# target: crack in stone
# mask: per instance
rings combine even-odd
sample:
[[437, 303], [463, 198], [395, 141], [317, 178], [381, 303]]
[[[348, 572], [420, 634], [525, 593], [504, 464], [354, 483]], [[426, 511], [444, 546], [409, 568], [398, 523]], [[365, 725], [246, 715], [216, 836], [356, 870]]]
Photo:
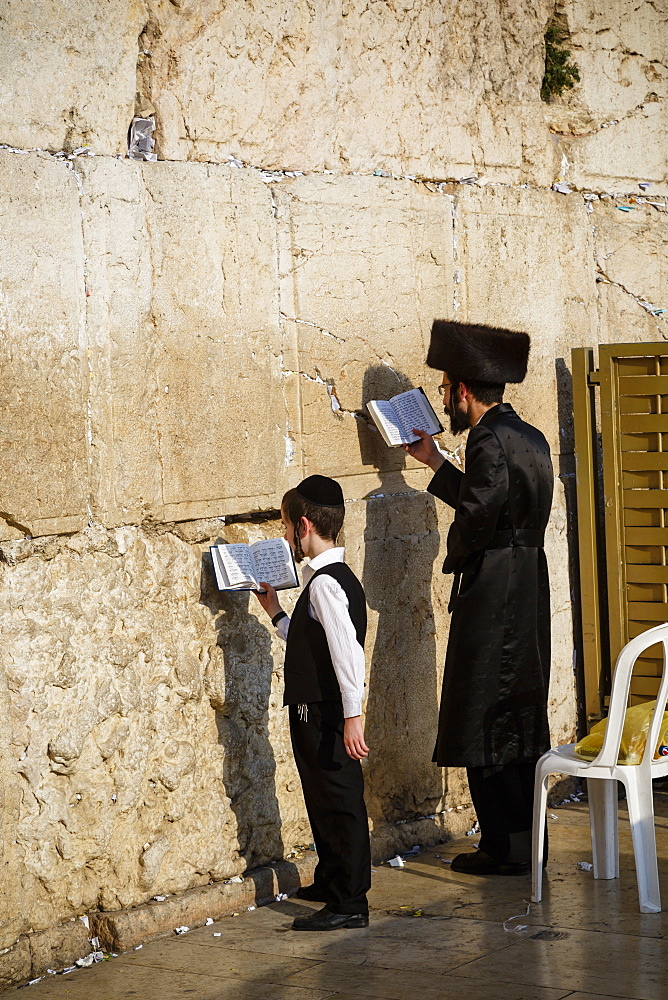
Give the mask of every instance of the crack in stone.
[[289, 316], [283, 312], [279, 313], [283, 319], [296, 324], [305, 325], [315, 329], [324, 336], [334, 339], [338, 343], [346, 343], [345, 339], [340, 337], [321, 327], [317, 324], [313, 322]]
[[[609, 284], [619, 288], [629, 296], [645, 311], [651, 315], [656, 319], [665, 321], [664, 313], [664, 309], [651, 303], [637, 295], [629, 289], [622, 283], [611, 279], [600, 266], [596, 263], [597, 283]], [[668, 336], [668, 333], [663, 335]]]

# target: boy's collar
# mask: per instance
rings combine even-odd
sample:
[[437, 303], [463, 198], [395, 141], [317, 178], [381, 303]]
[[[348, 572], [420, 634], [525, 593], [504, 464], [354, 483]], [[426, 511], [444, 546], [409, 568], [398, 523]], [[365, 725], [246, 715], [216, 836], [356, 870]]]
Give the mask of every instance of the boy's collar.
[[326, 550], [311, 559], [305, 569], [314, 573], [319, 569], [329, 564], [344, 561], [344, 547], [337, 546]]

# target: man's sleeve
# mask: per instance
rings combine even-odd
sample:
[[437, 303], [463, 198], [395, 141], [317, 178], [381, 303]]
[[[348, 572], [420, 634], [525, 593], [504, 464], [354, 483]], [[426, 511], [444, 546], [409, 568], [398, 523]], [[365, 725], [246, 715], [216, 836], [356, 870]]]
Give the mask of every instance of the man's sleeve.
[[347, 597], [342, 587], [333, 577], [323, 574], [314, 579], [310, 586], [309, 601], [315, 618], [324, 628], [333, 665], [341, 692], [344, 716], [348, 718], [361, 715], [364, 692], [365, 668], [364, 651], [357, 640], [356, 632], [349, 613]]
[[443, 569], [447, 573], [460, 571], [466, 559], [474, 553], [485, 548], [495, 533], [500, 514], [508, 498], [508, 473], [505, 455], [495, 434], [482, 425], [471, 430], [466, 452], [466, 468], [461, 482], [454, 520], [449, 530], [447, 541], [447, 554]]
[[455, 509], [458, 503], [460, 489], [465, 475], [450, 462], [446, 460], [434, 475], [427, 488], [426, 490]]

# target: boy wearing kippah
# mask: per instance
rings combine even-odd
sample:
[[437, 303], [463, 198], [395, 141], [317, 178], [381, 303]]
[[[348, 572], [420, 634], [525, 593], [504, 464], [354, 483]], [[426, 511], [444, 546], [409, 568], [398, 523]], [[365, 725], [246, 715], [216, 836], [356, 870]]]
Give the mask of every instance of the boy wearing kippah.
[[327, 905], [311, 916], [294, 919], [294, 930], [319, 931], [368, 926], [367, 892], [370, 887], [370, 846], [361, 760], [368, 755], [361, 718], [365, 674], [364, 643], [366, 628], [366, 604], [362, 586], [344, 561], [344, 549], [335, 545], [345, 517], [341, 485], [326, 476], [312, 475], [284, 495], [281, 512], [287, 540], [297, 561], [310, 560], [303, 572], [303, 588], [291, 618], [281, 608], [275, 589], [263, 582], [267, 592], [256, 594], [280, 635], [286, 640], [284, 705], [288, 705], [292, 744], [318, 857], [313, 886], [300, 888], [298, 897], [323, 902]]

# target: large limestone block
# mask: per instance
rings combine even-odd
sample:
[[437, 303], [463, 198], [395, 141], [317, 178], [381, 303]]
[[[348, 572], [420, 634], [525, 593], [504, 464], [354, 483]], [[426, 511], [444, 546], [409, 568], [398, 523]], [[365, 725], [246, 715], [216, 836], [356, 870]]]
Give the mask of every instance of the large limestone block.
[[615, 201], [604, 199], [593, 203], [590, 219], [594, 230], [601, 328], [598, 340], [603, 343], [622, 343], [638, 341], [662, 341], [666, 335], [666, 314], [654, 311], [668, 308], [668, 224], [664, 206], [634, 203], [632, 211], [621, 211]]
[[86, 524], [87, 482], [86, 419], [87, 374], [80, 350], [83, 335], [84, 297], [84, 262], [76, 178], [63, 165], [39, 156], [0, 152], [0, 335], [2, 403], [1, 491], [0, 516], [4, 538], [10, 528], [36, 533], [76, 530]]
[[566, 196], [553, 192], [485, 187], [457, 189], [455, 196], [455, 233], [462, 278], [459, 288], [459, 304], [456, 315], [464, 321], [496, 324], [529, 332], [532, 342], [527, 378], [520, 386], [508, 386], [507, 398], [524, 418], [537, 425], [545, 433], [555, 454], [563, 450], [564, 413], [559, 383], [560, 364], [570, 368], [570, 347], [596, 343], [596, 290], [592, 233], [584, 204], [579, 196]]
[[126, 151], [128, 130], [134, 110], [139, 34], [146, 19], [146, 8], [142, 0], [78, 0], [64, 4], [55, 0], [11, 0], [0, 9], [0, 47], [2, 71], [0, 75], [0, 137], [2, 141], [19, 148], [73, 149], [87, 143], [98, 153], [116, 154]]
[[563, 136], [562, 146], [568, 161], [562, 164], [562, 174], [578, 186], [602, 190], [634, 190], [639, 180], [653, 181], [658, 190], [666, 192], [668, 179], [664, 152], [668, 130], [666, 103], [668, 96], [668, 69], [665, 64], [665, 53], [668, 42], [668, 11], [665, 6], [648, 3], [638, 4], [630, 0], [572, 0], [563, 6], [570, 37], [567, 44], [580, 71], [580, 81], [572, 91], [567, 91], [548, 107], [547, 116], [552, 128]]
[[369, 171], [376, 168], [431, 177], [459, 176], [476, 166], [491, 170], [499, 180], [517, 180], [527, 168], [531, 177], [544, 176], [548, 137], [538, 96], [543, 70], [543, 32], [551, 6], [546, 0], [481, 3], [394, 0], [370, 5], [360, 0], [248, 4], [238, 0], [185, 0], [177, 5], [163, 0], [149, 0], [150, 17], [141, 43], [151, 54], [140, 65], [143, 92], [157, 110], [159, 154], [168, 159], [224, 160], [231, 154], [256, 165], [278, 169]]
[[103, 522], [117, 523], [149, 516], [166, 520], [276, 507], [293, 471], [292, 450], [286, 452], [286, 438], [291, 432], [286, 402], [290, 391], [280, 376], [281, 349], [277, 297], [277, 259], [270, 193], [256, 172], [197, 164], [138, 163], [95, 159], [82, 163], [84, 228], [90, 288], [87, 319], [95, 381], [93, 399], [95, 465], [95, 513]]
[[[453, 297], [452, 199], [409, 182], [377, 178], [304, 178], [278, 185], [275, 192], [280, 242], [280, 306], [288, 346], [283, 359], [284, 367], [297, 373], [301, 402], [304, 470], [341, 477], [372, 476], [349, 488], [350, 496], [362, 496], [368, 486], [378, 484], [375, 469], [383, 475], [406, 467], [404, 451], [388, 449], [357, 413], [370, 398], [386, 398], [417, 385], [425, 385], [435, 407], [442, 409], [434, 388], [439, 376], [424, 365], [433, 317], [451, 313]], [[408, 468], [418, 468], [409, 458]]]

